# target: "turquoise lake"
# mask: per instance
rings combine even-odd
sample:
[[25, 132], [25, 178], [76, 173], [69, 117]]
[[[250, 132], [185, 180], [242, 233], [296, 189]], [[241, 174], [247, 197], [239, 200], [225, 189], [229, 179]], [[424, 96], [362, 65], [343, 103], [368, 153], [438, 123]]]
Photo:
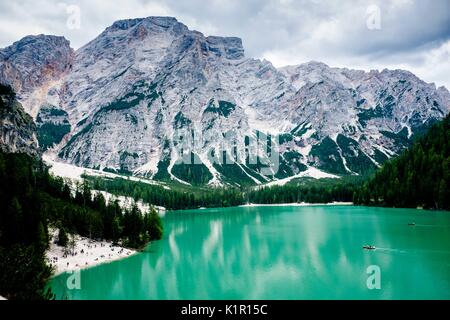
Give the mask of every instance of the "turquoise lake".
[[[341, 206], [313, 206], [307, 207], [282, 206], [278, 207], [247, 207], [168, 212], [163, 219], [164, 227], [164, 238], [150, 244], [143, 252], [126, 259], [84, 270], [80, 272], [81, 290], [68, 290], [66, 285], [68, 274], [59, 275], [52, 280], [50, 285], [57, 299], [450, 299], [450, 213], [405, 209], [395, 209]], [[367, 270], [371, 265], [379, 269], [380, 289], [369, 289], [367, 285], [368, 274]], [[376, 246], [376, 250], [365, 250], [361, 247], [367, 244]], [[414, 222], [414, 226], [407, 225]]]

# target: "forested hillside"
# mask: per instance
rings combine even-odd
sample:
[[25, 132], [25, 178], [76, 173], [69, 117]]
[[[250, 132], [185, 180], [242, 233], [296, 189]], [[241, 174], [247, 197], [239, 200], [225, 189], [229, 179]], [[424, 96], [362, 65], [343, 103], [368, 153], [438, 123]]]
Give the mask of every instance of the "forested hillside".
[[192, 187], [186, 188], [178, 188], [173, 186], [168, 190], [160, 186], [151, 185], [122, 178], [110, 179], [99, 177], [84, 176], [86, 180], [96, 190], [103, 190], [114, 194], [133, 197], [136, 201], [141, 200], [156, 205], [165, 207], [169, 210], [195, 209], [201, 207], [226, 207], [242, 205], [247, 203], [264, 204], [294, 203], [298, 202], [319, 203], [328, 203], [336, 201], [351, 203], [354, 191], [362, 184], [363, 177], [345, 177], [341, 179], [305, 179], [282, 186], [251, 188], [196, 188]]
[[302, 202], [311, 203], [349, 202], [351, 202], [353, 193], [360, 184], [363, 178], [353, 177], [345, 177], [341, 179], [323, 179], [321, 180], [309, 179], [283, 186], [275, 186], [268, 188], [262, 188], [248, 192], [248, 201], [251, 203], [266, 204], [293, 203], [298, 203]]
[[429, 209], [450, 209], [450, 114], [441, 122], [435, 125], [422, 137], [415, 142], [412, 147], [397, 158], [388, 162], [354, 194], [354, 204], [373, 205], [380, 205], [394, 207], [421, 207]]
[[94, 197], [88, 185], [79, 185], [74, 193], [60, 178], [51, 177], [45, 165], [41, 161], [24, 154], [12, 154], [0, 153], [0, 295], [10, 299], [47, 299], [52, 297], [50, 292], [45, 291], [45, 284], [52, 272], [45, 259], [45, 252], [49, 244], [48, 226], [59, 228], [70, 234], [77, 234], [97, 239], [107, 239], [131, 247], [140, 247], [150, 240], [161, 238], [162, 232], [161, 221], [154, 210], [143, 215], [136, 206], [125, 210], [119, 206], [117, 202], [108, 204], [100, 193]]
[[176, 210], [193, 209], [201, 207], [227, 207], [240, 205], [244, 203], [243, 193], [238, 188], [205, 188], [185, 187], [187, 188], [173, 187], [168, 190], [161, 186], [154, 185], [150, 185], [146, 183], [133, 181], [123, 178], [110, 179], [99, 177], [84, 176], [84, 178], [94, 189], [106, 191], [117, 195], [130, 196], [136, 200], [140, 200], [153, 205], [162, 206], [169, 210]]

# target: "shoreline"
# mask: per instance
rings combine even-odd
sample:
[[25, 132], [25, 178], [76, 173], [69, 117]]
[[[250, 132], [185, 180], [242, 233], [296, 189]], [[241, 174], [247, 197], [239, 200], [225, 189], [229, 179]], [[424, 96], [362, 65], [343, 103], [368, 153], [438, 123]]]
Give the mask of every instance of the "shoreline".
[[177, 212], [190, 211], [201, 211], [210, 209], [227, 208], [234, 208], [257, 207], [274, 207], [291, 206], [295, 207], [322, 206], [354, 206], [354, 202], [342, 202], [320, 203], [307, 203], [301, 202], [303, 203], [293, 203], [271, 204], [263, 204], [251, 203], [240, 205], [225, 207], [203, 207], [187, 209], [167, 210], [167, 213]]
[[50, 246], [46, 253], [47, 263], [54, 268], [54, 273], [52, 274], [52, 278], [66, 272], [71, 272], [78, 270], [94, 267], [105, 263], [109, 263], [115, 261], [130, 257], [136, 254], [139, 251], [130, 249], [117, 245], [113, 245], [112, 242], [106, 241], [98, 241], [76, 235], [75, 236], [75, 245], [73, 249], [73, 254], [68, 252], [70, 247], [70, 245], [65, 248], [57, 245], [55, 242], [58, 232], [56, 229], [50, 230]]
[[272, 204], [257, 204], [251, 203], [243, 205], [237, 206], [240, 207], [261, 207], [265, 206], [270, 207], [293, 206], [301, 207], [316, 206], [354, 206], [353, 202], [341, 202], [321, 203], [308, 203], [302, 202], [300, 203], [292, 203]]

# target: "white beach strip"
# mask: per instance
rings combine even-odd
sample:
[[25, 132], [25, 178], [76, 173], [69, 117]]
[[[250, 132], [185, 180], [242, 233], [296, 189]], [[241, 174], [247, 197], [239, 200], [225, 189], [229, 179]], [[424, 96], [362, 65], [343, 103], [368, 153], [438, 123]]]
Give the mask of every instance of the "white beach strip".
[[242, 207], [256, 207], [269, 206], [273, 207], [286, 206], [297, 206], [301, 207], [308, 206], [350, 206], [354, 204], [351, 202], [341, 202], [321, 203], [307, 203], [301, 202], [303, 203], [293, 203], [273, 204], [254, 204], [252, 203], [239, 206]]
[[54, 229], [50, 229], [50, 248], [46, 251], [46, 256], [49, 264], [55, 268], [55, 275], [69, 271], [78, 270], [83, 268], [87, 268], [125, 258], [129, 257], [136, 253], [137, 251], [113, 245], [112, 242], [104, 241], [96, 241], [80, 236], [75, 236], [75, 244], [73, 248], [70, 244], [70, 240], [67, 248], [61, 247], [54, 243], [57, 238], [58, 231]]

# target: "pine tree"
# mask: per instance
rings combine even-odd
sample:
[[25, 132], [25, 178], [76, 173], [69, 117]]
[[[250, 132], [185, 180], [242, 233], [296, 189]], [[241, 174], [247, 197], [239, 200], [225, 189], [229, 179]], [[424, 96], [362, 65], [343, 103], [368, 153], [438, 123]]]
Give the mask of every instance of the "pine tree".
[[162, 222], [157, 212], [154, 207], [151, 207], [150, 211], [148, 214], [148, 219], [147, 224], [146, 226], [150, 241], [151, 240], [158, 240], [162, 238], [163, 230]]
[[120, 222], [118, 217], [114, 217], [113, 221], [112, 222], [111, 238], [113, 242], [113, 244], [117, 244], [119, 240], [121, 235], [121, 231]]
[[68, 239], [69, 241], [65, 228], [60, 228], [59, 231], [58, 235], [57, 244], [62, 247], [66, 247], [68, 244]]
[[444, 179], [441, 179], [439, 186], [438, 205], [439, 209], [444, 209], [449, 207], [450, 195], [449, 187]]

